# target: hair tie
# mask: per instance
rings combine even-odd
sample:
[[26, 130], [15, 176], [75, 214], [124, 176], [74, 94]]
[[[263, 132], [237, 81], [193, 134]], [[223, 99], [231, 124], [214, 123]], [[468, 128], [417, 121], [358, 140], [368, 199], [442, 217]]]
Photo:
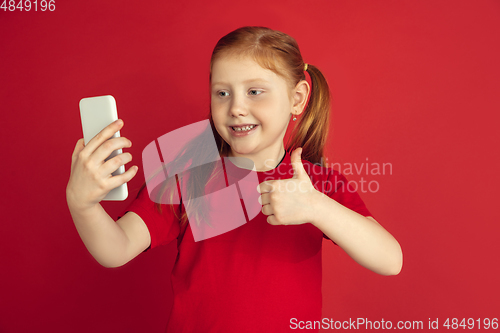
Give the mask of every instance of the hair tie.
[[308, 67], [308, 65], [306, 62], [304, 66], [304, 71], [307, 71]]

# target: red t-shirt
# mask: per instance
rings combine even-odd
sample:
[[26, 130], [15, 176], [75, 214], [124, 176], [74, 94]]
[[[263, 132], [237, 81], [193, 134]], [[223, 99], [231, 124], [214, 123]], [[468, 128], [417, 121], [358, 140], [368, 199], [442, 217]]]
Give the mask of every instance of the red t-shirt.
[[[322, 231], [310, 223], [299, 225], [269, 225], [263, 212], [238, 228], [214, 237], [195, 242], [189, 222], [181, 226], [168, 206], [162, 207], [162, 215], [157, 211], [144, 188], [125, 211], [132, 211], [139, 215], [148, 227], [151, 237], [151, 249], [177, 239], [178, 253], [172, 273], [174, 301], [166, 332], [291, 332], [291, 318], [303, 321], [322, 320], [322, 266], [321, 251], [323, 238], [327, 238]], [[339, 172], [303, 161], [304, 167], [316, 188], [341, 204], [365, 216], [372, 216], [361, 199]], [[274, 170], [258, 173], [259, 183], [266, 180], [291, 178], [293, 174], [289, 152]], [[182, 209], [183, 205], [174, 205], [175, 209]]]

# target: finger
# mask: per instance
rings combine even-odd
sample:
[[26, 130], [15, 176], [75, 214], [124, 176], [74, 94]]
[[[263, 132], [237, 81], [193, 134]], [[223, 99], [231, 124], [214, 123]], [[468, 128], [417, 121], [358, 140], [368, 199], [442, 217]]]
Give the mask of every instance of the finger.
[[108, 183], [110, 187], [110, 190], [115, 188], [123, 184], [128, 182], [137, 174], [138, 168], [137, 166], [133, 166], [124, 173], [120, 175], [109, 177]]
[[[116, 150], [124, 148], [128, 148], [132, 146], [132, 142], [128, 139], [124, 137], [115, 137], [117, 138], [112, 138], [104, 142], [101, 146], [96, 149], [91, 158], [95, 160], [95, 163], [101, 164]], [[113, 154], [116, 155], [117, 153]]]
[[82, 138], [78, 140], [75, 146], [72, 156], [72, 164], [76, 160], [79, 153], [83, 150], [85, 146], [84, 143], [84, 139]]
[[268, 224], [274, 225], [278, 225], [280, 223], [277, 223], [277, 221], [274, 215], [271, 215], [267, 217], [267, 220]]
[[268, 193], [263, 193], [259, 196], [258, 200], [261, 205], [271, 204], [270, 203], [270, 194]]
[[294, 176], [291, 178], [300, 178], [305, 176], [306, 174], [301, 158], [302, 148], [299, 147], [292, 152], [291, 157], [291, 162], [294, 173]]
[[74, 150], [74, 153], [78, 153], [80, 151], [85, 147], [84, 142], [84, 138], [80, 138], [76, 143]]
[[116, 156], [105, 162], [99, 169], [99, 173], [100, 173], [102, 177], [108, 177], [119, 168], [119, 167], [128, 163], [132, 160], [132, 156], [131, 154], [127, 152], [128, 153], [123, 153]]
[[262, 213], [265, 215], [272, 215], [274, 213], [272, 208], [270, 204], [265, 204], [267, 205], [263, 205], [262, 209]]
[[119, 119], [107, 126], [102, 130], [93, 138], [88, 142], [85, 148], [87, 154], [90, 155], [107, 140], [109, 139], [117, 132], [122, 128], [123, 124], [123, 120]]
[[272, 192], [274, 188], [273, 181], [266, 181], [261, 183], [260, 183], [257, 188], [257, 191], [260, 193], [265, 193]]

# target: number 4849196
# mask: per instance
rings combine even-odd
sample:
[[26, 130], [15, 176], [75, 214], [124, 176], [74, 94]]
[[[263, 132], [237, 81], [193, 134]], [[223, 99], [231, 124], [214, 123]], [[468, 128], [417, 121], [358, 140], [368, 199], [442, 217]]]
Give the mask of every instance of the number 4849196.
[[480, 319], [468, 318], [467, 321], [464, 317], [461, 321], [457, 318], [447, 318], [443, 325], [445, 327], [448, 329], [488, 329], [499, 329], [498, 318], [494, 318], [490, 319], [488, 318]]
[[4, 0], [1, 5], [0, 8], [5, 11], [32, 11], [30, 10], [37, 11], [55, 11], [55, 0], [37, 0], [33, 1], [27, 0], [22, 0], [18, 1], [12, 0]]

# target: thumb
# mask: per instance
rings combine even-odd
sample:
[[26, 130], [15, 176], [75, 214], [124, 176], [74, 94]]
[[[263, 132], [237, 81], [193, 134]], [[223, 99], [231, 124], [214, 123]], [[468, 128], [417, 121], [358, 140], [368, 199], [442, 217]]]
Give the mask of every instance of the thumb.
[[80, 152], [81, 151], [85, 148], [84, 139], [82, 138], [77, 141], [77, 142], [72, 155], [72, 159], [75, 160], [77, 156]]
[[292, 178], [302, 178], [307, 175], [307, 174], [303, 166], [301, 159], [302, 148], [300, 147], [299, 147], [292, 152], [291, 157], [292, 169], [293, 167], [294, 174]]

